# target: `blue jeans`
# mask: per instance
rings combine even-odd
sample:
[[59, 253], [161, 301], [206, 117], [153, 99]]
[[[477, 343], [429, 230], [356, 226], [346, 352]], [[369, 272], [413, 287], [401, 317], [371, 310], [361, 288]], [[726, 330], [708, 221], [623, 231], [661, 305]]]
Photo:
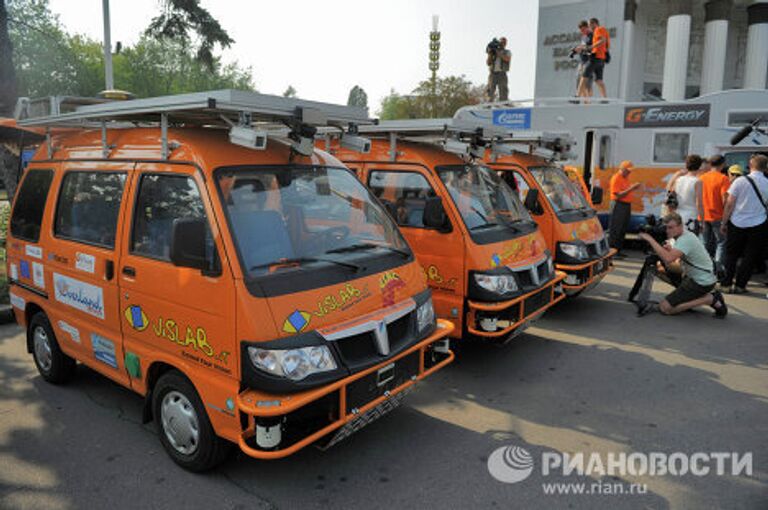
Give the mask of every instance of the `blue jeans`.
[[725, 237], [720, 231], [721, 224], [721, 220], [711, 221], [712, 222], [707, 221], [703, 222], [703, 226], [701, 238], [709, 254], [713, 259], [719, 272], [722, 269], [724, 261], [725, 245]]

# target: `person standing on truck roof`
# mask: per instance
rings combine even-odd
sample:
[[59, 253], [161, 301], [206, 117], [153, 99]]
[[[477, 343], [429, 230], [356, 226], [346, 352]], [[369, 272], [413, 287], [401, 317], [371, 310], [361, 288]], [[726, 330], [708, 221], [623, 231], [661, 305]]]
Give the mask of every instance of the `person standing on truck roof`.
[[[725, 275], [720, 284], [725, 290], [735, 294], [747, 293], [746, 286], [754, 268], [764, 254], [765, 247], [768, 242], [768, 178], [764, 175], [768, 168], [768, 155], [753, 155], [749, 162], [750, 174], [735, 179], [729, 188], [721, 225], [721, 233], [726, 235]], [[743, 260], [736, 270], [737, 262], [741, 256]], [[735, 275], [735, 286], [731, 286]]]
[[511, 56], [511, 51], [506, 49], [508, 40], [502, 36], [499, 40], [499, 48], [488, 52], [487, 61], [489, 68], [489, 80], [488, 89], [489, 101], [493, 102], [496, 94], [496, 90], [498, 87], [499, 101], [508, 101], [508, 78], [507, 74], [510, 68]]
[[592, 33], [592, 39], [590, 60], [585, 69], [583, 76], [588, 79], [594, 79], [602, 97], [606, 97], [606, 88], [603, 79], [603, 74], [605, 65], [609, 60], [610, 38], [608, 31], [605, 27], [600, 25], [598, 18], [591, 18], [589, 23]]
[[715, 262], [718, 274], [722, 273], [725, 244], [725, 237], [720, 230], [725, 200], [730, 183], [728, 177], [724, 174], [725, 158], [718, 153], [709, 159], [710, 170], [701, 176], [703, 205], [704, 213], [702, 229], [702, 239], [708, 252]]
[[580, 61], [578, 68], [577, 93], [577, 97], [591, 97], [593, 92], [592, 89], [592, 77], [588, 78], [583, 75], [590, 60], [591, 52], [588, 48], [592, 46], [592, 33], [588, 21], [583, 20], [579, 22], [578, 28], [581, 34], [581, 44], [570, 51], [572, 55], [578, 53]]
[[631, 161], [625, 160], [620, 163], [619, 170], [611, 179], [610, 184], [610, 190], [612, 206], [609, 229], [609, 238], [610, 246], [618, 251], [617, 256], [621, 257], [625, 256], [621, 252], [631, 216], [631, 210], [632, 192], [636, 190], [640, 185], [640, 183], [630, 183], [629, 176], [634, 166]]
[[699, 173], [704, 161], [699, 155], [693, 154], [686, 157], [685, 164], [685, 168], [677, 172], [668, 185], [667, 190], [674, 192], [678, 204], [676, 211], [682, 218], [684, 226], [689, 230], [697, 235], [701, 232], [701, 222], [704, 216], [704, 211], [702, 191], [702, 183], [699, 177]]

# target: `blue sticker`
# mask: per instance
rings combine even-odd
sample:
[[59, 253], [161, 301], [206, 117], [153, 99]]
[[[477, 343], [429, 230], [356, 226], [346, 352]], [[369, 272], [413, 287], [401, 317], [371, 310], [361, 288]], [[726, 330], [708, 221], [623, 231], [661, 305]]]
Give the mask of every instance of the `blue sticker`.
[[512, 129], [530, 129], [531, 125], [531, 108], [516, 108], [514, 109], [509, 109], [493, 110], [493, 124], [496, 125]]
[[22, 277], [25, 278], [29, 279], [31, 278], [31, 274], [29, 262], [25, 260], [21, 260], [20, 263], [20, 272]]
[[116, 369], [118, 368], [115, 351], [115, 346], [113, 342], [104, 337], [95, 333], [91, 333], [91, 341], [95, 358], [100, 361]]

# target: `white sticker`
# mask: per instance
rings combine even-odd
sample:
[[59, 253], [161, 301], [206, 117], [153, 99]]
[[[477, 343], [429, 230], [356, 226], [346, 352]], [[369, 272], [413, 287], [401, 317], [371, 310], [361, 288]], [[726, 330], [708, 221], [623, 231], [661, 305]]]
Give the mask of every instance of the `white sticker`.
[[64, 304], [104, 320], [103, 288], [95, 286], [54, 272], [53, 276], [54, 292], [56, 300]]
[[77, 252], [76, 255], [76, 269], [90, 273], [95, 273], [95, 257], [91, 255], [83, 253]]
[[95, 333], [91, 333], [91, 342], [93, 347], [94, 357], [98, 360], [114, 368], [118, 368], [116, 359], [114, 343], [108, 339]]
[[33, 261], [33, 281], [35, 285], [41, 288], [45, 288], [44, 270], [42, 264]]
[[11, 292], [9, 295], [10, 295], [10, 301], [11, 305], [17, 308], [22, 311], [26, 310], [25, 309], [26, 303], [25, 299], [19, 296], [18, 296]]
[[11, 279], [17, 281], [19, 276], [18, 275], [18, 267], [15, 263], [11, 263], [10, 266], [10, 271]]
[[73, 341], [80, 344], [80, 334], [78, 329], [64, 321], [60, 320], [58, 323], [59, 328], [64, 332], [70, 335]]
[[41, 259], [42, 259], [43, 253], [43, 252], [42, 248], [38, 246], [26, 245], [25, 250], [27, 255], [34, 258]]

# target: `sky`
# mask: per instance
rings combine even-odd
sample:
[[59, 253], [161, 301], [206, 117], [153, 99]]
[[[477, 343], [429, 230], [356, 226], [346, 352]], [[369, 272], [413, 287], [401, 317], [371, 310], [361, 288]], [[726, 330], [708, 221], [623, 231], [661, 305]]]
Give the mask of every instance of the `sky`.
[[[251, 67], [256, 88], [261, 93], [282, 94], [291, 84], [301, 98], [345, 104], [350, 89], [357, 84], [367, 92], [372, 115], [378, 110], [381, 99], [393, 89], [400, 93], [410, 93], [421, 80], [428, 78], [429, 33], [432, 29], [432, 15], [438, 15], [441, 43], [440, 76], [463, 75], [476, 84], [486, 83], [485, 46], [493, 37], [506, 36], [513, 55], [509, 81], [510, 99], [527, 99], [533, 97], [538, 9], [538, 0], [390, 0], [374, 2], [367, 0], [284, 1], [248, 0], [202, 0], [202, 4], [216, 18], [235, 41], [231, 47], [220, 52], [224, 61]], [[160, 11], [160, 0], [110, 0], [113, 45], [117, 40], [127, 45], [135, 43], [152, 18]], [[102, 0], [50, 0], [50, 7], [70, 33], [80, 33], [100, 41], [103, 37]]]

